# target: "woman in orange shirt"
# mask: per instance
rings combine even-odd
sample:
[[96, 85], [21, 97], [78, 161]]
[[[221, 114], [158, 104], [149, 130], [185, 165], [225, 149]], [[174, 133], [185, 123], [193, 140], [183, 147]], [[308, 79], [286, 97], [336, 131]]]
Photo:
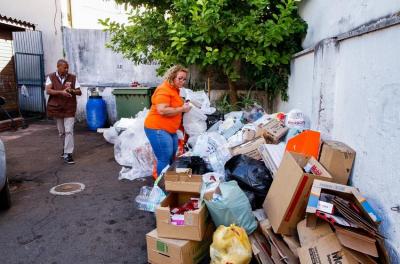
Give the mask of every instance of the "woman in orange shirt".
[[151, 99], [152, 105], [144, 123], [146, 136], [147, 136], [157, 159], [157, 173], [159, 176], [161, 172], [167, 165], [171, 164], [176, 153], [178, 145], [177, 131], [180, 126], [182, 118], [182, 113], [190, 111], [190, 106], [184, 103], [179, 94], [179, 89], [182, 88], [186, 81], [188, 70], [182, 66], [176, 65], [169, 69], [166, 74], [164, 82], [157, 87]]

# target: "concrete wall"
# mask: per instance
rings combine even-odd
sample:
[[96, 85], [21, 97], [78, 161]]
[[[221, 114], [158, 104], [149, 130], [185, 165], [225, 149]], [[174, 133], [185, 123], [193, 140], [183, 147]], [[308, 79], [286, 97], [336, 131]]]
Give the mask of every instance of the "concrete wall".
[[134, 79], [142, 84], [150, 86], [157, 86], [163, 79], [156, 74], [157, 65], [136, 65], [132, 62], [123, 58], [121, 54], [116, 53], [105, 47], [106, 44], [109, 39], [109, 34], [100, 30], [75, 29], [63, 28], [64, 38], [64, 44], [66, 57], [70, 64], [70, 71], [76, 74], [82, 87], [83, 96], [78, 99], [77, 119], [83, 121], [86, 117], [85, 108], [87, 100], [87, 87], [103, 87], [101, 93], [107, 104], [109, 120], [113, 124], [116, 120], [116, 116], [115, 99], [111, 92], [113, 91], [114, 87], [127, 87]]
[[63, 56], [63, 54], [61, 24], [61, 14], [60, 1], [38, 0], [33, 1], [27, 0], [16, 0], [10, 1], [2, 0], [0, 3], [0, 14], [32, 23], [36, 25], [36, 30], [42, 31], [44, 52], [45, 72], [49, 73], [55, 70], [57, 60]]
[[307, 22], [309, 27], [307, 35], [303, 43], [303, 48], [309, 48], [314, 46], [321, 40], [326, 38], [333, 37], [337, 35], [351, 30], [364, 24], [385, 16], [394, 14], [400, 11], [400, 0], [383, 0], [379, 1], [373, 0], [363, 0], [359, 1], [355, 0], [351, 1], [347, 0], [303, 0], [299, 10], [301, 17]]
[[121, 23], [128, 23], [128, 17], [125, 10], [124, 5], [117, 5], [114, 1], [96, 0], [70, 0], [72, 16], [72, 27], [78, 29], [102, 29], [102, 26], [98, 23], [98, 19], [104, 19], [109, 17], [113, 21]]
[[154, 85], [158, 83], [162, 80], [156, 73], [157, 65], [136, 65], [128, 60], [124, 59], [122, 55], [114, 52], [110, 49], [106, 48], [105, 46], [109, 39], [109, 34], [100, 30], [71, 29], [67, 28], [63, 28], [64, 36], [64, 44], [66, 57], [70, 64], [70, 70], [78, 75], [79, 80], [82, 85], [91, 86], [127, 86], [133, 79], [144, 84]]
[[289, 101], [277, 103], [277, 110], [287, 111], [293, 108], [300, 108], [310, 117], [312, 128], [321, 131], [324, 138], [330, 138], [345, 142], [357, 151], [357, 155], [351, 179], [352, 184], [360, 189], [383, 219], [382, 228], [383, 233], [387, 238], [387, 245], [392, 257], [392, 263], [400, 263], [400, 214], [391, 210], [391, 208], [400, 205], [400, 181], [398, 177], [400, 168], [400, 100], [400, 33], [400, 17], [392, 26], [384, 28], [376, 28], [372, 27], [373, 31], [353, 37], [340, 37], [336, 39], [326, 39], [318, 44], [313, 51], [306, 53], [295, 58], [292, 62], [292, 72], [289, 83]]

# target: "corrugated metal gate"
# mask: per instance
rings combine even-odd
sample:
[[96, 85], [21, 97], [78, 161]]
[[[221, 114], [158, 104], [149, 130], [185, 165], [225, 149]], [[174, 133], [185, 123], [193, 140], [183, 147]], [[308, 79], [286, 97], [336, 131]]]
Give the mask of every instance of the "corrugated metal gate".
[[46, 111], [45, 105], [44, 86], [45, 79], [43, 54], [42, 35], [40, 31], [26, 31], [22, 32], [13, 32], [13, 39], [14, 55], [16, 79], [18, 90], [19, 104], [20, 108], [23, 113], [33, 113], [44, 114]]

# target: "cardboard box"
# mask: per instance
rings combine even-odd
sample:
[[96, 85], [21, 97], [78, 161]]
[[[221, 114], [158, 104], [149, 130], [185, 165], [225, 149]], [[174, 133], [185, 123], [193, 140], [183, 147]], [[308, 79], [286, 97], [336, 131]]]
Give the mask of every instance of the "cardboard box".
[[243, 144], [237, 146], [230, 149], [232, 156], [243, 154], [255, 159], [260, 160], [261, 160], [261, 156], [258, 150], [259, 146], [266, 143], [265, 139], [261, 137], [254, 139]]
[[356, 153], [352, 148], [341, 142], [335, 141], [324, 141], [321, 148], [320, 156], [319, 161], [329, 172], [332, 176], [334, 182], [341, 184], [347, 185], [348, 181], [353, 165]]
[[311, 189], [311, 193], [308, 202], [306, 210], [307, 216], [307, 221], [309, 221], [310, 214], [314, 214], [317, 212], [318, 204], [322, 190], [328, 190], [332, 194], [339, 195], [337, 196], [344, 195], [352, 199], [353, 203], [354, 201], [362, 211], [364, 218], [368, 219], [372, 222], [378, 225], [381, 221], [381, 219], [372, 208], [367, 201], [355, 187], [329, 182], [317, 179], [315, 180]]
[[[312, 157], [290, 152], [286, 152], [265, 200], [263, 206], [267, 216], [270, 221], [274, 231], [279, 234], [283, 234], [290, 235], [296, 231], [297, 223], [304, 219], [305, 213], [305, 209], [307, 204], [308, 198], [314, 179], [324, 179], [330, 181], [332, 177], [317, 160]], [[303, 169], [308, 163], [315, 165], [322, 174], [318, 176], [310, 173], [305, 173]]]
[[328, 223], [324, 222], [319, 223], [315, 228], [307, 227], [306, 224], [306, 220], [302, 220], [304, 221], [299, 222], [297, 226], [297, 231], [298, 233], [301, 246], [304, 246], [309, 244], [325, 236], [333, 233], [332, 229]]
[[280, 121], [275, 119], [273, 119], [270, 121], [262, 127], [264, 137], [268, 143], [277, 144], [278, 144], [281, 139], [285, 136], [289, 129]]
[[164, 176], [165, 186], [166, 191], [173, 192], [200, 193], [202, 186], [202, 175], [193, 175], [191, 169], [173, 169], [167, 171]]
[[300, 263], [315, 264], [330, 264], [334, 263], [347, 264], [358, 264], [358, 261], [352, 257], [352, 255], [342, 246], [334, 233], [333, 233], [318, 239], [320, 240], [315, 240], [311, 243], [307, 245], [302, 247], [298, 250], [298, 254], [300, 259]]
[[159, 237], [156, 229], [150, 232], [146, 235], [148, 262], [152, 264], [195, 264], [200, 262], [204, 257], [208, 255], [210, 245], [212, 241], [212, 236], [214, 229], [212, 225], [209, 226], [203, 240], [200, 242], [185, 240], [181, 240], [162, 238]]
[[189, 211], [184, 213], [184, 225], [180, 226], [175, 225], [171, 223], [171, 214], [170, 212], [171, 208], [181, 205], [190, 200], [190, 198], [199, 197], [199, 194], [195, 195], [187, 193], [170, 193], [161, 203], [159, 207], [157, 207], [156, 212], [156, 220], [158, 236], [163, 238], [184, 239], [198, 241], [202, 241], [208, 222], [208, 213], [207, 209], [205, 205], [201, 205], [199, 209], [193, 211]]

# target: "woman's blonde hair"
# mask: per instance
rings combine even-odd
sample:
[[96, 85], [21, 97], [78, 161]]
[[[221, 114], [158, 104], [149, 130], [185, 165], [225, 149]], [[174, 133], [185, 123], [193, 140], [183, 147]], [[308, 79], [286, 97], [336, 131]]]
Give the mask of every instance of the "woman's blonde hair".
[[178, 72], [183, 72], [188, 73], [188, 69], [181, 65], [175, 65], [168, 69], [164, 76], [164, 79], [168, 81], [171, 84], [173, 84], [174, 79], [177, 77]]

